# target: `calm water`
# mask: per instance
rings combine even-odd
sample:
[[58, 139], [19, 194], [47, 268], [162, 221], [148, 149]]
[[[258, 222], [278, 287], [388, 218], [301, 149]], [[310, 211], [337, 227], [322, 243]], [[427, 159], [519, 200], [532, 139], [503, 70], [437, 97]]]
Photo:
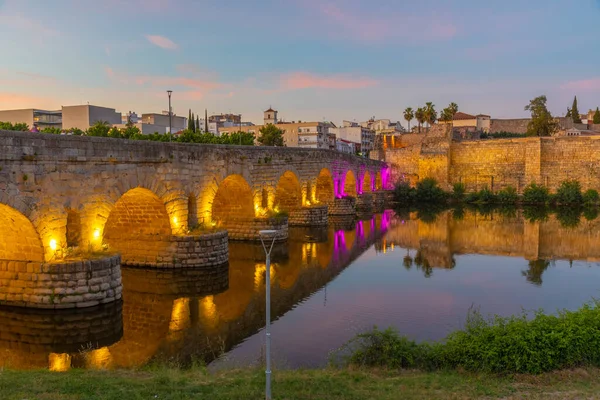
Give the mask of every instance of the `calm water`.
[[[599, 294], [600, 220], [554, 214], [535, 218], [526, 212], [451, 211], [435, 215], [389, 212], [357, 220], [333, 219], [328, 229], [290, 229], [290, 241], [275, 248], [271, 271], [274, 321], [272, 332], [275, 365], [279, 367], [319, 366], [326, 363], [330, 352], [358, 333], [374, 326], [392, 326], [415, 340], [438, 340], [462, 326], [469, 308], [476, 305], [484, 314], [514, 315], [524, 309], [543, 309], [550, 313], [562, 308], [575, 309]], [[206, 271], [163, 271], [123, 268], [124, 302], [106, 307], [74, 312], [45, 312], [7, 308], [0, 309], [0, 365], [16, 368], [49, 367], [60, 370], [71, 367], [124, 367], [141, 365], [155, 359], [185, 363], [195, 359], [211, 361], [213, 367], [254, 364], [262, 360], [263, 346], [265, 264], [262, 248], [256, 245], [231, 243], [229, 265]]]

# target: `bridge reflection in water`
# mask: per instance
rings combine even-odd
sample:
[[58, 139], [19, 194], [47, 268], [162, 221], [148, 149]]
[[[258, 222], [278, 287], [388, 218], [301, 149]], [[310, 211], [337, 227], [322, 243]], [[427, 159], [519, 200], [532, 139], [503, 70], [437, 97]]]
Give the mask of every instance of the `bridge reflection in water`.
[[[230, 243], [229, 265], [200, 269], [165, 270], [130, 268], [122, 268], [123, 301], [93, 309], [49, 311], [8, 308], [0, 309], [0, 367], [23, 369], [47, 367], [58, 372], [74, 367], [102, 368], [135, 367], [156, 360], [175, 362], [185, 366], [195, 360], [209, 362], [264, 327], [265, 275], [264, 251], [258, 244]], [[332, 280], [372, 245], [380, 240], [391, 224], [391, 212], [360, 217], [361, 218], [333, 217], [326, 228], [290, 228], [288, 243], [277, 244], [273, 251], [271, 269], [273, 319], [277, 319]]]

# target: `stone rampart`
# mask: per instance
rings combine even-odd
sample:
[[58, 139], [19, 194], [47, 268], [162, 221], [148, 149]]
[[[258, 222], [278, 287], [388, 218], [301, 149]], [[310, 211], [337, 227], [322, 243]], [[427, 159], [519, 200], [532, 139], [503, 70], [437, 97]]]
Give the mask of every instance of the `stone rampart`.
[[453, 142], [441, 142], [436, 146], [425, 149], [421, 146], [387, 149], [385, 158], [392, 168], [392, 182], [404, 181], [408, 180], [414, 184], [418, 180], [429, 177], [435, 178], [444, 189], [451, 190], [453, 183], [463, 182], [469, 191], [479, 190], [485, 187], [497, 191], [510, 185], [520, 192], [530, 183], [542, 184], [555, 191], [563, 180], [577, 179], [585, 190], [592, 188], [600, 191], [600, 137], [592, 136], [571, 137], [527, 138]]
[[489, 133], [505, 132], [516, 133], [521, 133], [523, 134], [527, 132], [527, 127], [531, 119], [529, 118], [523, 118], [521, 119], [491, 119]]
[[39, 308], [78, 308], [89, 307], [111, 302], [121, 298], [122, 289], [120, 263], [120, 256], [112, 256], [104, 258], [80, 261], [68, 261], [53, 263], [30, 263], [14, 261], [0, 261], [0, 274], [2, 278], [0, 288], [0, 304], [16, 306]]

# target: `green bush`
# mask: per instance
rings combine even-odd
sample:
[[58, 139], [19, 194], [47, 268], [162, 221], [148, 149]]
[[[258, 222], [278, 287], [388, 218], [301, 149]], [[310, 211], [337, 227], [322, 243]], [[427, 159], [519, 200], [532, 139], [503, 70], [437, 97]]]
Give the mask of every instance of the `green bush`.
[[409, 205], [413, 202], [415, 191], [408, 182], [400, 182], [396, 184], [393, 193], [393, 198], [395, 202], [401, 205]]
[[594, 189], [588, 189], [583, 195], [583, 200], [584, 204], [589, 205], [595, 205], [599, 203], [600, 197], [599, 192]]
[[497, 201], [497, 197], [487, 186], [483, 188], [477, 193], [477, 202], [483, 204], [489, 204], [496, 203]]
[[463, 200], [464, 197], [466, 192], [466, 188], [464, 184], [460, 182], [458, 182], [453, 184], [452, 198], [456, 200]]
[[581, 186], [579, 182], [575, 180], [568, 180], [562, 182], [554, 198], [557, 204], [567, 205], [572, 204], [583, 204], [583, 197], [581, 191]]
[[523, 215], [526, 220], [530, 222], [540, 222], [547, 221], [549, 217], [550, 211], [548, 207], [544, 205], [545, 206], [527, 206], [523, 207]]
[[432, 178], [425, 178], [417, 183], [414, 199], [418, 204], [427, 203], [440, 203], [446, 200], [446, 194], [438, 185], [436, 180]]
[[537, 312], [532, 315], [525, 313], [521, 315], [507, 318], [497, 316], [487, 320], [476, 311], [471, 311], [468, 316], [465, 329], [451, 333], [444, 341], [436, 343], [418, 343], [401, 336], [392, 329], [381, 331], [376, 328], [372, 331], [359, 335], [344, 346], [334, 356], [341, 354], [347, 364], [361, 366], [372, 366], [397, 369], [404, 368], [428, 370], [441, 369], [465, 369], [470, 371], [492, 373], [522, 373], [537, 374], [548, 371], [585, 366], [600, 367], [600, 304], [594, 302], [574, 311], [562, 311], [555, 315], [547, 315]]
[[465, 200], [466, 203], [476, 203], [479, 201], [478, 192], [471, 192], [466, 195]]
[[556, 212], [556, 217], [560, 224], [564, 228], [574, 228], [578, 226], [581, 220], [582, 210], [578, 207], [566, 207], [557, 207]]
[[599, 213], [597, 208], [595, 207], [586, 207], [585, 209], [584, 207], [583, 214], [584, 218], [589, 221], [595, 220], [598, 216]]
[[523, 196], [523, 202], [526, 204], [546, 204], [550, 198], [549, 191], [545, 186], [534, 184], [536, 183], [531, 183], [524, 189]]
[[502, 204], [512, 204], [516, 203], [518, 199], [518, 195], [516, 190], [515, 188], [511, 186], [507, 186], [507, 187], [499, 191], [497, 195], [498, 202]]

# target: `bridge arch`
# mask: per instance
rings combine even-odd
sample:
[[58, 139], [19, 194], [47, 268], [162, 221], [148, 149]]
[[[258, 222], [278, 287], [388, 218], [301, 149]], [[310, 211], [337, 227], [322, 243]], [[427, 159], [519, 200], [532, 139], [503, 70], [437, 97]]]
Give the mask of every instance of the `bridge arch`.
[[317, 202], [321, 203], [326, 204], [334, 200], [335, 196], [334, 182], [333, 177], [331, 171], [327, 168], [322, 168], [317, 177], [315, 189], [315, 197]]
[[109, 248], [120, 252], [124, 264], [143, 262], [157, 262], [157, 258], [170, 243], [170, 237], [172, 233], [171, 223], [176, 226], [180, 221], [174, 220], [178, 217], [173, 217], [174, 221], [170, 221], [169, 215], [163, 201], [153, 192], [145, 188], [137, 187], [124, 193], [116, 203], [108, 216], [103, 231], [103, 241]]
[[[8, 265], [8, 261], [39, 262], [43, 262], [45, 250], [44, 246], [32, 222], [24, 215], [19, 211], [12, 207], [0, 203], [0, 270], [4, 270]], [[51, 241], [48, 245], [49, 247], [56, 246], [56, 242]]]
[[361, 192], [364, 193], [371, 193], [372, 191], [372, 182], [371, 175], [369, 171], [365, 171], [363, 176]]
[[343, 194], [347, 196], [353, 197], [357, 197], [357, 188], [356, 179], [355, 175], [353, 171], [349, 169], [346, 173], [344, 179], [344, 189]]
[[382, 179], [382, 175], [381, 170], [378, 170], [376, 173], [374, 186], [376, 191], [382, 190], [383, 188]]
[[290, 171], [285, 171], [281, 176], [277, 184], [275, 192], [274, 208], [278, 208], [283, 211], [292, 211], [302, 207], [302, 190], [300, 182], [296, 174]]
[[233, 174], [226, 177], [218, 186], [211, 207], [211, 220], [218, 225], [226, 226], [231, 222], [237, 220], [249, 220], [255, 218], [255, 211], [252, 188], [241, 175]]

